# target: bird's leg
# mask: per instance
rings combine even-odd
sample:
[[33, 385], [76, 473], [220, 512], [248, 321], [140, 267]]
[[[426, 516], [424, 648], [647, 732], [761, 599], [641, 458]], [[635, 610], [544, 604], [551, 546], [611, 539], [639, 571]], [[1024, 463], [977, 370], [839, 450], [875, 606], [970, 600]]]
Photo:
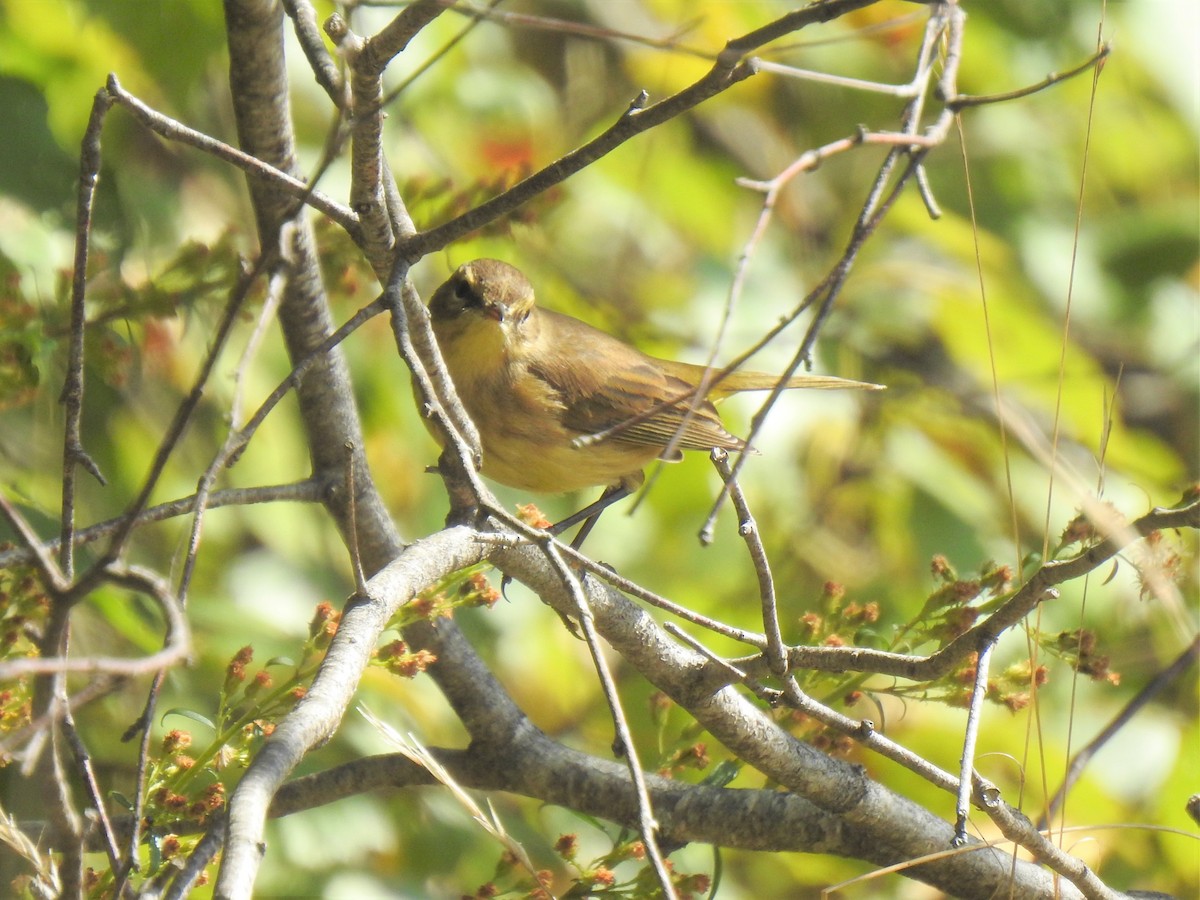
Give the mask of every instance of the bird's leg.
[[578, 550], [596, 523], [603, 510], [631, 493], [630, 488], [622, 482], [605, 488], [600, 497], [594, 502], [552, 526], [549, 530], [556, 536], [581, 521], [583, 524], [570, 545], [572, 549]]
[[[622, 482], [605, 488], [600, 497], [594, 502], [550, 527], [548, 531], [556, 536], [576, 524], [582, 521], [583, 525], [573, 539], [570, 546], [573, 550], [578, 550], [598, 520], [601, 513], [610, 505], [632, 493], [631, 488]], [[582, 639], [574, 623], [562, 612], [557, 613], [573, 636]], [[512, 580], [511, 576], [503, 575], [501, 582], [501, 593], [507, 601], [506, 588]]]
[[[571, 542], [570, 547], [578, 551], [597, 521], [602, 511], [615, 502], [629, 495], [632, 490], [622, 482], [605, 488], [601, 495], [597, 500], [547, 529], [556, 536], [577, 523], [584, 522]], [[578, 639], [583, 639], [573, 621], [564, 612], [556, 611], [571, 634]]]
[[[578, 550], [596, 523], [602, 511], [610, 505], [627, 496], [633, 491], [622, 482], [605, 488], [600, 497], [595, 501], [557, 523], [550, 526], [547, 530], [556, 536], [578, 523], [582, 521], [583, 525], [570, 544], [571, 549]], [[510, 576], [505, 575], [502, 580], [501, 591], [503, 592], [511, 580]]]

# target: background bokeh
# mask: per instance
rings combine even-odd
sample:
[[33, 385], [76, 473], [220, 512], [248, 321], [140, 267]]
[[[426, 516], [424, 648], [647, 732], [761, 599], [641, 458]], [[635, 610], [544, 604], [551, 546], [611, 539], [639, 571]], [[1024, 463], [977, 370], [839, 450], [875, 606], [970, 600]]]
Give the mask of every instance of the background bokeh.
[[[774, 409], [743, 479], [774, 565], [789, 640], [802, 641], [801, 616], [820, 608], [827, 581], [881, 610], [868, 641], [884, 644], [938, 586], [929, 563], [939, 553], [964, 575], [1054, 549], [1080, 499], [996, 421], [992, 382], [1034, 434], [1057, 435], [1060, 461], [1128, 518], [1174, 502], [1197, 475], [1200, 366], [1197, 8], [1184, 0], [1036, 5], [1012, 1], [971, 4], [959, 86], [971, 94], [1005, 92], [1078, 64], [1095, 50], [1098, 31], [1116, 43], [1094, 89], [1091, 72], [1027, 98], [967, 111], [958, 135], [926, 160], [931, 186], [944, 214], [934, 222], [911, 189], [865, 248], [817, 348], [815, 370], [889, 384], [882, 395], [786, 396]], [[762, 197], [734, 180], [770, 178], [807, 149], [867, 128], [895, 129], [900, 99], [764, 73], [621, 148], [503, 223], [422, 261], [413, 273], [424, 295], [461, 262], [483, 255], [506, 258], [528, 273], [543, 304], [579, 316], [658, 355], [703, 361], [722, 315], [735, 263], [757, 219]], [[93, 96], [110, 71], [145, 102], [195, 128], [233, 142], [220, 5], [206, 0], [0, 0], [0, 388], [0, 486], [48, 536], [58, 529], [62, 380], [78, 147]], [[404, 89], [389, 111], [387, 154], [418, 227], [433, 225], [565, 153], [615, 120], [642, 88], [658, 99], [696, 79], [711, 63], [679, 47], [711, 52], [784, 10], [778, 2], [558, 2], [503, 3], [500, 8], [675, 41], [675, 50], [558, 29], [484, 22]], [[108, 120], [94, 242], [85, 439], [109, 484], [81, 480], [81, 523], [117, 516], [135, 493], [173, 410], [190, 386], [238, 263], [256, 247], [242, 176], [192, 149], [161, 142], [117, 109]], [[1073, 584], [1000, 645], [997, 670], [1029, 660], [1034, 637], [1082, 627], [1095, 630], [1120, 684], [1079, 678], [1054, 659], [1036, 705], [988, 709], [978, 768], [1035, 817], [1071, 755], [1192, 639], [1196, 630], [1195, 535], [1164, 536], [1182, 556], [1176, 600], [1141, 595], [1134, 549], [1108, 577]], [[354, 587], [343, 547], [320, 509], [282, 505], [212, 511], [189, 608], [196, 634], [193, 666], [170, 674], [163, 708], [212, 712], [230, 656], [252, 643], [257, 664], [297, 653], [317, 601], [340, 602]], [[499, 853], [447, 794], [431, 790], [351, 799], [273, 824], [261, 896], [454, 897], [491, 878]], [[1194, 893], [1200, 854], [1182, 803], [1197, 787], [1197, 696], [1194, 670], [1105, 747], [1067, 803], [1065, 842], [1114, 886]], [[739, 626], [759, 623], [753, 572], [727, 511], [709, 548], [695, 538], [719, 483], [702, 454], [663, 470], [633, 515], [608, 514], [588, 542], [591, 554], [675, 601]], [[720, 357], [730, 359], [789, 311], [837, 258], [885, 150], [868, 146], [834, 158], [787, 187], [756, 255]], [[612, 729], [582, 644], [519, 585], [494, 610], [461, 612], [461, 624], [538, 726], [565, 742], [604, 754]], [[347, 342], [375, 478], [407, 538], [437, 530], [447, 509], [439, 480], [422, 471], [436, 459], [385, 322], [378, 320]], [[771, 61], [885, 83], [908, 80], [924, 20], [920, 6], [885, 2], [770, 48]], [[721, 897], [806, 896], [871, 868], [833, 858], [724, 852]], [[946, 768], [956, 767], [964, 712], [879, 683], [877, 718], [891, 736]], [[361, 697], [375, 712], [430, 745], [457, 745], [464, 736], [431, 684], [370, 670]], [[237, 356], [225, 360], [154, 499], [187, 496], [225, 436]], [[115, 590], [77, 613], [74, 652], [144, 652], [158, 640], [155, 618]], [[282, 405], [225, 482], [247, 486], [303, 478], [308, 458], [293, 407]], [[133, 750], [117, 740], [143, 702], [134, 685], [77, 713], [104, 777], [127, 791]], [[493, 796], [508, 826], [543, 866], [558, 833], [580, 832], [586, 852], [608, 846], [600, 825], [561, 810]], [[697, 738], [680, 712], [654, 715], [650, 687], [627, 671], [621, 687], [648, 765]], [[346, 239], [319, 222], [334, 314], [347, 319], [378, 287]], [[302, 163], [319, 161], [333, 114], [295, 46], [289, 48]], [[351, 714], [336, 740], [306, 761], [306, 771], [388, 747], [370, 725]], [[182, 554], [186, 522], [147, 527], [134, 543], [133, 560], [170, 572]], [[448, 13], [420, 35], [387, 76], [398, 87], [468, 22]], [[271, 332], [242, 386], [251, 409], [289, 371], [281, 340]], [[851, 751], [875, 776], [949, 818], [954, 802], [887, 762]], [[0, 804], [19, 813], [33, 803], [14, 765], [0, 771]], [[752, 362], [765, 371], [784, 367], [803, 332], [794, 326]], [[844, 896], [929, 896], [894, 877], [849, 888]], [[499, 488], [506, 503], [536, 501], [555, 519], [590, 497], [532, 498]], [[344, 200], [349, 176], [342, 160], [323, 175], [321, 190]], [[676, 857], [683, 870], [712, 871], [711, 850], [691, 846]], [[725, 405], [730, 429], [744, 432], [756, 406], [744, 398]], [[386, 22], [394, 10], [361, 8], [351, 22], [363, 34]], [[174, 716], [155, 727], [190, 727], [203, 743], [203, 727]], [[763, 786], [748, 770], [734, 784]]]

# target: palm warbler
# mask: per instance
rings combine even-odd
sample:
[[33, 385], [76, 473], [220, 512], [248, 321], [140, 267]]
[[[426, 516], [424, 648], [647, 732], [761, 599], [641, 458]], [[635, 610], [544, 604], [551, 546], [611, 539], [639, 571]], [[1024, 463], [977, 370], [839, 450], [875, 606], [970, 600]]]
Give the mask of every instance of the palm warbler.
[[[668, 448], [741, 450], [745, 443], [725, 430], [711, 400], [693, 396], [706, 371], [702, 366], [655, 358], [570, 316], [536, 307], [533, 286], [517, 268], [496, 259], [479, 259], [462, 265], [436, 290], [429, 303], [433, 329], [457, 392], [481, 436], [484, 475], [514, 488], [555, 494], [600, 484], [630, 490], [641, 484], [643, 468]], [[715, 401], [740, 391], [772, 389], [780, 379], [765, 373], [734, 371], [707, 391]], [[824, 376], [798, 375], [786, 381], [787, 388], [878, 389], [877, 385]], [[611, 430], [611, 434], [596, 441], [588, 438]]]

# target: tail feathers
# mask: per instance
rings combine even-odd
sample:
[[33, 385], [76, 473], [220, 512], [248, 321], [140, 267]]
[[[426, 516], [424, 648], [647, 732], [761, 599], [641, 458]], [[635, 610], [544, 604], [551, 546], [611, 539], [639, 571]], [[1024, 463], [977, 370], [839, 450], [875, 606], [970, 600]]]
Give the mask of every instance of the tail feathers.
[[[751, 391], [773, 390], [780, 381], [780, 376], [758, 372], [737, 370], [726, 375], [714, 384], [707, 394], [712, 400], [720, 399], [738, 392]], [[887, 386], [824, 375], [799, 374], [791, 377], [784, 384], [785, 389], [852, 390], [883, 390]], [[692, 385], [698, 385], [705, 374], [705, 367], [676, 361], [655, 359], [657, 363], [670, 374]], [[720, 373], [719, 368], [708, 369], [710, 382], [714, 381]]]
[[[830, 390], [844, 389], [873, 391], [887, 389], [883, 385], [824, 375], [801, 374], [792, 376], [785, 383], [785, 389], [807, 389]], [[730, 374], [717, 385], [716, 392], [728, 394], [740, 391], [761, 390], [773, 390], [779, 381], [779, 376], [762, 373], [738, 371]]]

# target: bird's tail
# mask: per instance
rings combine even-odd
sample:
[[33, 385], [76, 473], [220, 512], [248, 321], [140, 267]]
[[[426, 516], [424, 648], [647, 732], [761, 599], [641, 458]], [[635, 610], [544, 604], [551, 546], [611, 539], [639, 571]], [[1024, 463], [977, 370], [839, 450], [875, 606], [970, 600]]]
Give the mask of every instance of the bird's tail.
[[[772, 390], [780, 383], [780, 376], [761, 372], [738, 370], [725, 374], [722, 378], [720, 368], [708, 369], [708, 379], [712, 387], [708, 392], [708, 398], [718, 400], [738, 392]], [[883, 390], [887, 386], [826, 375], [798, 374], [791, 377], [784, 382], [785, 389], [852, 390]], [[694, 386], [700, 384], [705, 375], [705, 367], [676, 361], [655, 359], [670, 374]]]

